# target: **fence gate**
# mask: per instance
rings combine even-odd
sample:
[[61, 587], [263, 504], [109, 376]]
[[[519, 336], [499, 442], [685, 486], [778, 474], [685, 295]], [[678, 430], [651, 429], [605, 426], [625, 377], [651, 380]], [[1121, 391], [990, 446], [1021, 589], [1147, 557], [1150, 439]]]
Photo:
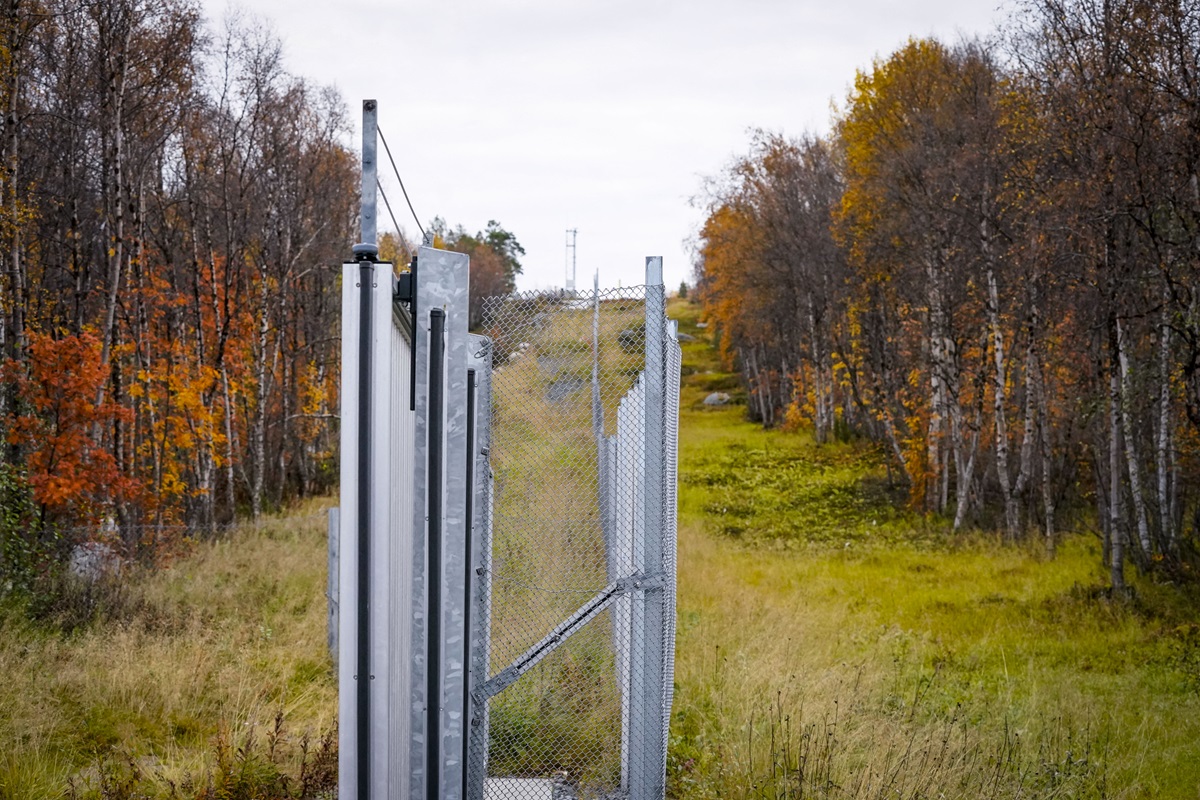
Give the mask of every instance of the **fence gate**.
[[647, 259], [647, 286], [592, 294], [518, 294], [485, 301], [484, 337], [467, 333], [468, 257], [423, 246], [413, 271], [394, 278], [391, 264], [376, 263], [369, 248], [344, 269], [339, 596], [340, 798], [500, 800], [663, 797], [674, 649], [675, 487], [679, 352], [673, 324], [667, 322], [660, 258]]

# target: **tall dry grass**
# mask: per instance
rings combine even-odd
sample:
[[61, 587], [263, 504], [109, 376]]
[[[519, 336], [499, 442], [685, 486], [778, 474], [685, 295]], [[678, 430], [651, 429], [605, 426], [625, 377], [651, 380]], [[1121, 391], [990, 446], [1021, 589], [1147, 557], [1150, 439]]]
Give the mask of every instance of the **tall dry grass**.
[[241, 527], [222, 540], [196, 543], [189, 555], [153, 572], [122, 574], [120, 588], [103, 593], [115, 606], [95, 609], [96, 621], [69, 632], [28, 622], [12, 610], [0, 616], [0, 769], [0, 799], [60, 798], [71, 780], [82, 791], [96, 787], [108, 762], [131, 764], [164, 787], [198, 779], [216, 768], [222, 740], [244, 746], [247, 735], [275, 730], [276, 718], [286, 719], [286, 740], [318, 742], [336, 725], [336, 678], [326, 646], [326, 525], [322, 504], [313, 503], [289, 516]]

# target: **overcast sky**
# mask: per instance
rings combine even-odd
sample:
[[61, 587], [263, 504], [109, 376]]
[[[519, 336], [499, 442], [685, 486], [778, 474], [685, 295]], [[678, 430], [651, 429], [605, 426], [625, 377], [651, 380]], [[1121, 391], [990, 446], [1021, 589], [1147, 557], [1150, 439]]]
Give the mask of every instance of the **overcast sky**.
[[[241, 0], [236, 7], [271, 25], [282, 40], [290, 72], [339, 88], [356, 127], [354, 149], [360, 146], [361, 100], [378, 99], [380, 123], [423, 226], [436, 215], [473, 233], [495, 218], [526, 247], [522, 290], [564, 285], [566, 228], [578, 228], [577, 273], [581, 287], [599, 270], [601, 287], [643, 283], [644, 256], [662, 254], [668, 288], [692, 277], [690, 239], [704, 218], [690, 201], [702, 191], [702, 182], [746, 151], [751, 128], [794, 134], [828, 130], [831, 104], [843, 102], [856, 70], [891, 52], [911, 36], [935, 35], [945, 40], [991, 32], [1001, 18], [1000, 0], [827, 0], [823, 2], [608, 0], [463, 0]], [[394, 178], [384, 174], [384, 187], [400, 224], [411, 238], [417, 233]], [[225, 0], [204, 0], [208, 17], [215, 22], [229, 9]], [[392, 227], [380, 203], [380, 231]]]

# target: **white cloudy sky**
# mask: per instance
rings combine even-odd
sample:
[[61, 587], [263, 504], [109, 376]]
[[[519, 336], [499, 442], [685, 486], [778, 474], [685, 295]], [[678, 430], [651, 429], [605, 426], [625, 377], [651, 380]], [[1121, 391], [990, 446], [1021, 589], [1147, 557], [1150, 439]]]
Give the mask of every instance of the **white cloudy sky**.
[[[949, 38], [990, 32], [1001, 18], [1000, 0], [824, 0], [725, 0], [607, 0], [240, 0], [236, 7], [271, 24], [282, 39], [290, 71], [340, 89], [357, 127], [364, 97], [380, 101], [380, 122], [423, 225], [436, 215], [475, 232], [493, 218], [515, 233], [527, 251], [520, 289], [562, 286], [565, 270], [565, 230], [577, 228], [579, 284], [588, 285], [597, 269], [602, 287], [642, 283], [644, 255], [663, 255], [666, 283], [672, 288], [691, 275], [691, 254], [686, 241], [702, 222], [702, 212], [688, 203], [701, 189], [703, 176], [715, 174], [746, 148], [752, 127], [787, 133], [828, 129], [831, 103], [842, 101], [856, 69], [895, 49], [911, 35]], [[385, 175], [384, 186], [400, 223], [411, 237], [416, 231], [394, 179]], [[227, 0], [204, 0], [210, 20], [225, 14]], [[380, 230], [391, 226], [380, 204]]]

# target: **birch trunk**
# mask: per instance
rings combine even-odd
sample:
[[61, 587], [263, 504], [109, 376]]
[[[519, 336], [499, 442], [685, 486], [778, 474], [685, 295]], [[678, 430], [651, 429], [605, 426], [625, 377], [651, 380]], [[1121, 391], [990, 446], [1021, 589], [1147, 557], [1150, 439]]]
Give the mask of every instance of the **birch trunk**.
[[998, 289], [994, 271], [989, 268], [987, 272], [988, 292], [987, 312], [992, 332], [993, 357], [995, 366], [993, 398], [997, 470], [1005, 512], [1007, 537], [1011, 540], [1016, 538], [1019, 526], [1018, 511], [1011, 486], [1008, 456], [1008, 439], [1006, 419], [1007, 385], [1007, 368], [1004, 346], [1004, 339], [999, 317], [999, 306]]
[[[20, 134], [18, 108], [21, 89], [21, 71], [16, 61], [17, 55], [16, 48], [10, 46], [8, 101], [5, 123], [8, 135], [5, 144], [6, 185], [0, 196], [0, 200], [4, 205], [6, 221], [11, 231], [8, 256], [12, 333], [11, 340], [4, 343], [10, 348], [6, 354], [10, 354], [19, 360], [24, 358], [26, 325], [25, 314], [28, 296], [21, 235], [22, 227], [19, 223], [21, 201], [19, 192], [20, 170]], [[9, 5], [8, 11], [15, 25], [20, 9], [19, 0], [13, 0]], [[0, 394], [6, 404], [8, 392], [3, 390]]]
[[[276, 459], [276, 466], [277, 472], [276, 479], [275, 502], [277, 508], [282, 508], [284, 498], [287, 468], [287, 445], [292, 426], [289, 383], [290, 379], [290, 360], [285, 358], [282, 365], [283, 371], [281, 387], [282, 412], [280, 418], [280, 444]], [[282, 350], [281, 345], [276, 351]]]
[[1056, 551], [1055, 530], [1054, 520], [1056, 511], [1051, 479], [1052, 473], [1052, 454], [1050, 432], [1050, 421], [1044, 370], [1039, 359], [1036, 364], [1037, 372], [1035, 387], [1037, 394], [1040, 454], [1041, 458], [1041, 490], [1045, 520], [1044, 534], [1048, 553], [1053, 557]]
[[926, 482], [926, 507], [941, 512], [945, 510], [942, 488], [942, 443], [945, 412], [945, 394], [943, 358], [944, 303], [940, 271], [931, 255], [927, 263], [927, 275], [929, 283], [930, 310], [929, 329], [930, 363], [930, 418], [927, 436], [927, 457], [929, 472]]
[[764, 424], [769, 427], [773, 426], [774, 420], [774, 410], [775, 406], [772, 388], [771, 372], [768, 370], [763, 373], [766, 379], [759, 385], [765, 385], [764, 420]]
[[1171, 505], [1169, 487], [1169, 452], [1171, 444], [1170, 349], [1170, 338], [1171, 332], [1168, 313], [1169, 289], [1164, 286], [1162, 320], [1160, 326], [1159, 351], [1159, 419], [1156, 452], [1157, 486], [1161, 541], [1168, 552], [1174, 553], [1176, 549], [1175, 533], [1171, 511]]
[[225, 436], [225, 477], [229, 520], [232, 521], [235, 515], [236, 503], [234, 441], [234, 430], [233, 425], [234, 405], [230, 385], [227, 368], [222, 364], [221, 371]]
[[1132, 400], [1131, 381], [1125, 337], [1119, 318], [1115, 321], [1120, 379], [1120, 408], [1126, 458], [1130, 482], [1130, 487], [1142, 556], [1148, 559], [1153, 553], [1149, 531], [1148, 516], [1141, 481], [1139, 460], [1136, 445], [1136, 437], [1130, 411]]
[[[109, 234], [107, 294], [101, 340], [101, 367], [107, 368], [111, 355], [125, 244], [125, 212], [126, 200], [124, 168], [125, 152], [123, 130], [124, 102], [127, 84], [127, 58], [131, 40], [133, 24], [126, 19], [123, 31], [117, 34], [118, 43], [106, 55], [106, 66], [109, 71], [108, 100], [111, 105], [108, 122], [112, 139], [106, 154], [107, 166], [104, 191], [105, 219], [111, 226]], [[101, 382], [96, 394], [95, 406], [101, 406], [105, 393], [105, 383]], [[98, 441], [98, 423], [95, 437]]]
[[[955, 343], [949, 333], [949, 325], [947, 319], [942, 336], [944, 404], [950, 427], [950, 444], [954, 460], [955, 474], [955, 489], [956, 495], [964, 491], [963, 480], [968, 458], [965, 431], [965, 423], [961, 403], [961, 395], [962, 385]], [[943, 512], [949, 507], [950, 472], [947, 463], [943, 471], [941, 505]]]
[[1030, 340], [1026, 350], [1024, 369], [1023, 428], [1018, 474], [1013, 486], [1013, 501], [1016, 507], [1016, 516], [1018, 523], [1018, 536], [1021, 532], [1020, 525], [1021, 505], [1026, 496], [1032, 473], [1032, 461], [1034, 445], [1035, 421], [1035, 393], [1033, 376], [1036, 368], [1034, 325], [1030, 324]]
[[1125, 594], [1124, 568], [1124, 538], [1122, 530], [1120, 495], [1121, 491], [1120, 478], [1121, 473], [1120, 444], [1120, 388], [1117, 364], [1110, 364], [1109, 409], [1109, 477], [1110, 483], [1108, 503], [1110, 535], [1110, 580], [1114, 595]]
[[983, 326], [980, 332], [979, 351], [984, 355], [973, 380], [975, 396], [974, 417], [969, 427], [970, 431], [969, 443], [965, 465], [961, 466], [956, 488], [957, 494], [957, 504], [953, 530], [958, 531], [964, 523], [972, 503], [976, 466], [978, 459], [985, 404], [988, 342], [991, 334], [987, 326]]
[[953, 526], [953, 531], [958, 531], [964, 523], [970, 504], [971, 490], [977, 458], [983, 404], [981, 395], [979, 404], [976, 409], [976, 415], [974, 423], [971, 427], [970, 443], [965, 463], [958, 467], [958, 472], [956, 484], [956, 511]]
[[257, 397], [251, 429], [252, 467], [251, 500], [252, 514], [255, 519], [259, 518], [262, 512], [262, 499], [265, 480], [266, 458], [265, 439], [266, 415], [269, 393], [268, 378], [268, 348], [269, 330], [268, 277], [264, 265], [260, 269], [260, 322], [259, 326], [256, 369]]
[[817, 332], [817, 326], [810, 298], [808, 318], [810, 334], [812, 367], [813, 367], [814, 417], [815, 438], [818, 443], [824, 443], [827, 439], [827, 426], [824, 411], [824, 377], [822, 367], [822, 361]]

